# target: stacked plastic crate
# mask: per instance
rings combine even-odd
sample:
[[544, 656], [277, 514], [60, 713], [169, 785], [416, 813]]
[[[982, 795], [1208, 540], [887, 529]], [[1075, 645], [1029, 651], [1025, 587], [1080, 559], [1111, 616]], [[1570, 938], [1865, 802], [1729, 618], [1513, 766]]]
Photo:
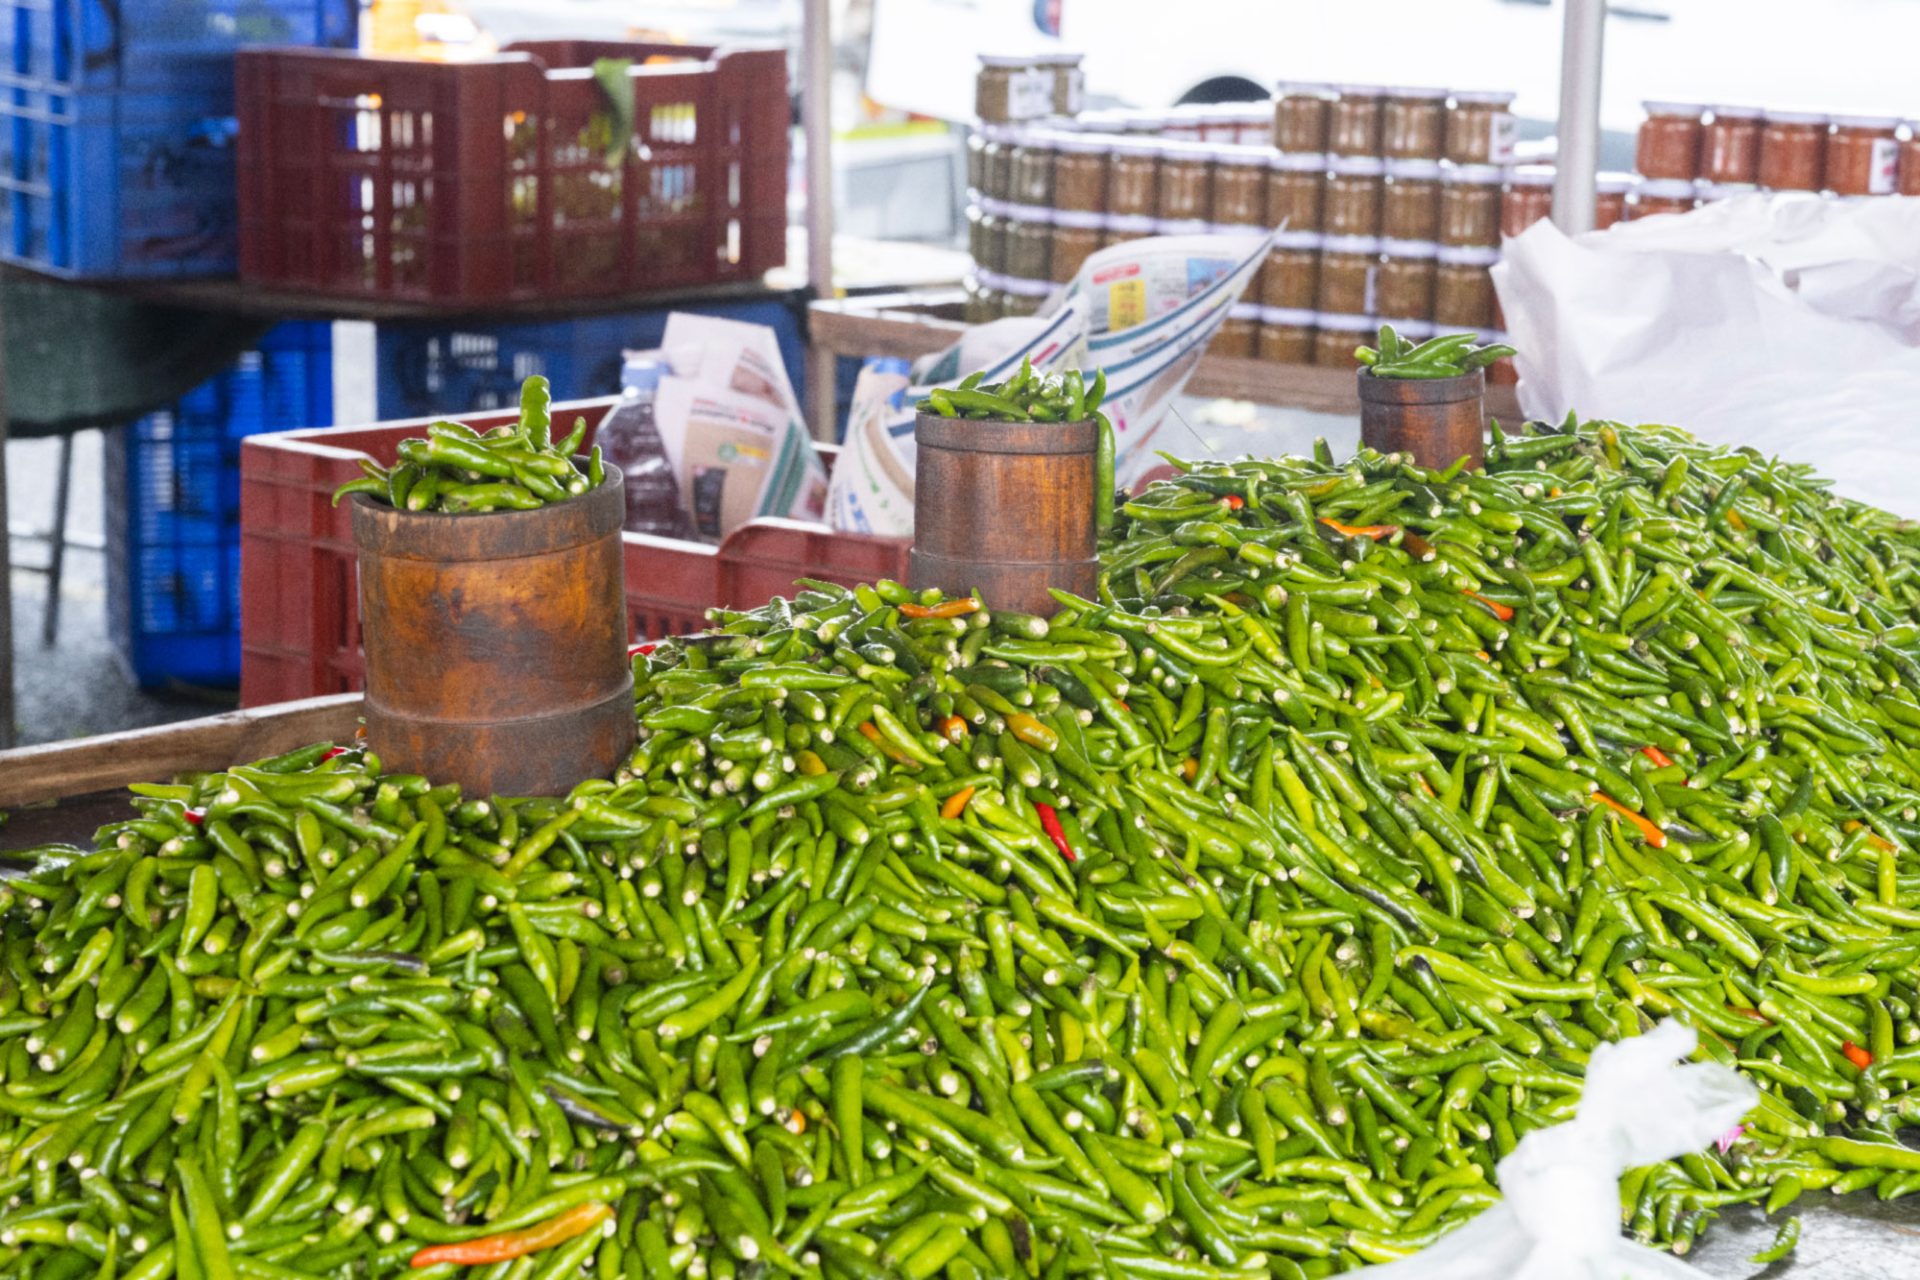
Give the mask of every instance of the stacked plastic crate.
[[0, 258], [58, 274], [91, 277], [231, 274], [237, 266], [233, 50], [249, 43], [353, 46], [358, 13], [353, 0], [0, 0]]

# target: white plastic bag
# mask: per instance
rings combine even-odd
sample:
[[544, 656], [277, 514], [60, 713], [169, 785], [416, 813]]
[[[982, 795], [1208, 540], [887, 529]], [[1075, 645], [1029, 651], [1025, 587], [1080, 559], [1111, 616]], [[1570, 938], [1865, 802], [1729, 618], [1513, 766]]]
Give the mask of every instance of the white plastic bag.
[[1670, 1020], [1639, 1036], [1594, 1050], [1575, 1120], [1528, 1134], [1496, 1168], [1503, 1201], [1412, 1258], [1355, 1272], [1368, 1280], [1706, 1280], [1705, 1274], [1671, 1256], [1621, 1236], [1618, 1182], [1623, 1171], [1704, 1148], [1734, 1127], [1759, 1099], [1756, 1087], [1733, 1071], [1714, 1063], [1679, 1063], [1698, 1043], [1694, 1030]]
[[1493, 273], [1520, 374], [1520, 403], [1528, 415], [1555, 421], [1573, 408], [1586, 417], [1677, 423], [1707, 440], [1818, 465], [1839, 491], [1902, 514], [1920, 515], [1920, 450], [1913, 449], [1907, 427], [1920, 377], [1920, 198], [1882, 198], [1857, 202], [1755, 194], [1571, 238], [1544, 221], [1509, 242]]

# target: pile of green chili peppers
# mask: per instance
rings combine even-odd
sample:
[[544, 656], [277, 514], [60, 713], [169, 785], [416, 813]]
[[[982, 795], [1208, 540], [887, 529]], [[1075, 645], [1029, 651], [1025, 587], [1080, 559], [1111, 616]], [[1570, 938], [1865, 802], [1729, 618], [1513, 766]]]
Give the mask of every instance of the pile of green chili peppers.
[[1361, 346], [1355, 349], [1354, 358], [1376, 378], [1428, 380], [1461, 376], [1516, 354], [1513, 347], [1502, 344], [1476, 345], [1474, 333], [1464, 332], [1442, 335], [1417, 344], [1408, 344], [1390, 324], [1379, 328], [1376, 347]]
[[135, 790], [134, 813], [0, 889], [0, 1273], [28, 1278], [395, 1277], [422, 1248], [468, 1242], [488, 1280], [600, 1277], [1318, 1277], [1408, 1255], [1497, 1200], [1490, 1172], [1526, 1133], [1572, 1116], [1592, 1049], [1670, 1016], [1700, 1029], [1700, 1054], [1753, 1077], [1763, 1100], [1724, 1146], [1629, 1172], [1620, 1189], [1624, 1229], [1683, 1253], [1724, 1206], [1782, 1211], [1807, 1191], [1920, 1191], [1920, 1157], [1897, 1133], [1920, 1120], [1920, 537], [1889, 515], [1833, 497], [1803, 469], [1661, 429], [1572, 424], [1496, 439], [1484, 472], [1433, 471], [1384, 455], [1196, 464], [1121, 508], [1098, 601], [1064, 596], [1050, 619], [876, 586], [819, 585], [634, 655], [640, 741], [622, 773], [555, 799], [482, 799], [384, 770], [364, 748], [324, 748]]
[[597, 489], [605, 477], [599, 446], [590, 453], [584, 473], [574, 459], [588, 430], [582, 417], [560, 441], [552, 439], [551, 391], [546, 377], [532, 375], [523, 382], [519, 422], [481, 433], [452, 420], [432, 423], [425, 438], [401, 441], [396, 466], [384, 467], [370, 459], [360, 460], [363, 477], [345, 483], [334, 493], [334, 506], [351, 493], [364, 493], [401, 511], [459, 514], [534, 509]]
[[1053, 375], [1035, 371], [1029, 359], [1023, 358], [1020, 368], [1003, 383], [984, 384], [985, 371], [972, 372], [955, 387], [932, 390], [915, 405], [921, 413], [950, 418], [1018, 423], [1078, 423], [1092, 420], [1096, 428], [1094, 492], [1097, 528], [1104, 533], [1112, 524], [1115, 487], [1116, 439], [1112, 423], [1101, 410], [1107, 391], [1106, 371], [1100, 369], [1089, 382], [1079, 369]]

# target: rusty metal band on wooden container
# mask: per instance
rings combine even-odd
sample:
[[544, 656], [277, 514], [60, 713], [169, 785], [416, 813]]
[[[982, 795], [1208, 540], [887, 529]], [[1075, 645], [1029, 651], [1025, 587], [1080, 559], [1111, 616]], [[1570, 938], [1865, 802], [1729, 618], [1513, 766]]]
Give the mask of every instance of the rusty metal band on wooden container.
[[1382, 453], [1409, 453], [1420, 466], [1444, 470], [1465, 454], [1472, 468], [1482, 464], [1485, 446], [1484, 371], [1477, 369], [1457, 377], [1434, 379], [1376, 378], [1365, 368], [1358, 371], [1357, 382], [1362, 411], [1361, 443]]
[[1098, 586], [1097, 533], [1093, 501], [1096, 431], [1094, 422], [1024, 424], [954, 419], [922, 414], [916, 419], [915, 536], [910, 558], [910, 586], [961, 595], [977, 589], [990, 607], [1049, 614], [1055, 606], [1047, 591], [1052, 586], [1091, 596]]
[[457, 781], [471, 794], [536, 795], [562, 793], [584, 778], [609, 775], [624, 761], [635, 739], [631, 671], [627, 660], [621, 535], [625, 493], [619, 472], [610, 466], [603, 484], [587, 495], [533, 510], [466, 515], [402, 512], [356, 495], [352, 519], [358, 547], [362, 630], [366, 655], [368, 739], [389, 769]]

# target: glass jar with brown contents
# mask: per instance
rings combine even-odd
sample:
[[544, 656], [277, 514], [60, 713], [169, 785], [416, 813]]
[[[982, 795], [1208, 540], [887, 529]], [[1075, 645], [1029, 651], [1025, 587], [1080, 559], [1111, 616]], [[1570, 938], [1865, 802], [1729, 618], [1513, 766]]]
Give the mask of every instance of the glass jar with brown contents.
[[1292, 231], [1321, 231], [1323, 227], [1323, 210], [1328, 158], [1323, 154], [1286, 152], [1282, 151], [1270, 154], [1267, 178], [1266, 215], [1270, 225]]
[[983, 324], [999, 317], [999, 304], [987, 281], [991, 278], [985, 273], [976, 273], [967, 277], [964, 283], [965, 297], [963, 315], [965, 322], [971, 325]]
[[1636, 219], [1665, 214], [1688, 212], [1699, 204], [1697, 185], [1691, 181], [1654, 179], [1641, 181], [1635, 190], [1631, 216]]
[[1271, 226], [1266, 217], [1266, 196], [1268, 151], [1262, 148], [1232, 144], [1217, 144], [1212, 147], [1211, 217], [1215, 223], [1237, 226]]
[[1920, 195], [1920, 120], [1907, 120], [1904, 126], [1907, 136], [1902, 143], [1897, 186], [1899, 193], [1903, 195]]
[[967, 145], [967, 184], [970, 191], [977, 193], [984, 191], [986, 163], [985, 159], [986, 135], [983, 126], [977, 123], [969, 130]]
[[1013, 187], [1012, 166], [1013, 155], [1012, 144], [1013, 130], [1003, 125], [984, 125], [981, 130], [984, 137], [982, 152], [982, 195], [991, 199], [1004, 201], [1010, 199]]
[[1056, 52], [1038, 56], [1034, 63], [1050, 76], [1051, 114], [1063, 117], [1076, 117], [1084, 107], [1085, 76], [1082, 66], [1084, 55], [1080, 53]]
[[996, 273], [1005, 273], [1007, 246], [1006, 233], [1007, 225], [1005, 213], [1007, 207], [1003, 202], [983, 199], [969, 210], [969, 246], [978, 269]]
[[1113, 139], [1109, 168], [1107, 206], [1109, 213], [1122, 216], [1151, 216], [1155, 215], [1160, 149], [1156, 140], [1129, 136]]
[[1051, 279], [1058, 284], [1071, 282], [1087, 259], [1102, 247], [1105, 216], [1100, 213], [1074, 210], [1055, 210], [1053, 216], [1050, 256]]
[[1442, 169], [1437, 161], [1418, 159], [1388, 160], [1385, 167], [1386, 177], [1382, 206], [1381, 235], [1394, 239], [1428, 241], [1437, 238], [1440, 217], [1439, 206]]
[[1323, 243], [1315, 308], [1323, 312], [1364, 315], [1373, 314], [1381, 242], [1375, 237], [1329, 237]]
[[1007, 311], [1007, 315], [1026, 316], [1036, 314], [1053, 291], [1054, 286], [1050, 281], [1043, 279], [1034, 280], [1009, 277], [1004, 283]]
[[1432, 242], [1385, 239], [1382, 243], [1382, 257], [1376, 278], [1375, 309], [1381, 315], [1396, 318], [1429, 319], [1433, 311], [1438, 245]]
[[1317, 366], [1336, 368], [1357, 368], [1361, 365], [1354, 353], [1360, 346], [1371, 345], [1377, 334], [1377, 325], [1371, 316], [1322, 312], [1316, 316], [1315, 354], [1313, 363]]
[[1050, 71], [1037, 67], [1031, 55], [983, 55], [979, 58], [981, 66], [976, 79], [976, 116], [983, 121], [1006, 123], [1034, 119], [1051, 113], [1053, 78]]
[[1037, 206], [1013, 206], [1008, 210], [1006, 237], [1006, 274], [1019, 279], [1046, 281], [1050, 278], [1050, 264], [1053, 210]]
[[1502, 198], [1500, 234], [1505, 237], [1517, 236], [1539, 221], [1551, 218], [1555, 172], [1550, 166], [1538, 165], [1517, 168], [1508, 173], [1506, 189]]
[[1503, 169], [1489, 165], [1457, 165], [1446, 172], [1441, 184], [1439, 241], [1446, 246], [1498, 246], [1500, 233]]
[[1495, 293], [1490, 274], [1491, 267], [1500, 259], [1499, 249], [1473, 246], [1443, 246], [1437, 252], [1433, 317], [1436, 326], [1447, 329], [1485, 329], [1493, 324]]
[[1235, 135], [1232, 140], [1242, 145], [1260, 147], [1263, 151], [1272, 147], [1274, 118], [1273, 110], [1261, 103], [1234, 104]]
[[1210, 217], [1211, 175], [1213, 164], [1211, 149], [1204, 145], [1192, 143], [1174, 143], [1162, 145], [1155, 212], [1157, 219], [1179, 221], [1206, 220]]
[[1155, 234], [1155, 221], [1151, 216], [1110, 214], [1102, 219], [1102, 249], [1119, 243], [1146, 238]]
[[1322, 153], [1327, 150], [1331, 96], [1326, 85], [1298, 82], [1282, 82], [1276, 86], [1273, 122], [1273, 145], [1283, 152]]
[[1512, 161], [1517, 131], [1511, 105], [1517, 94], [1505, 91], [1455, 91], [1446, 126], [1446, 158], [1456, 164], [1505, 165]]
[[1109, 137], [1100, 133], [1060, 133], [1053, 138], [1054, 162], [1053, 177], [1054, 205], [1057, 209], [1096, 213], [1105, 211], [1112, 142]]
[[1372, 157], [1378, 158], [1381, 154], [1382, 109], [1386, 90], [1378, 86], [1345, 84], [1338, 86], [1329, 113], [1327, 150], [1336, 155]]
[[1011, 201], [1017, 205], [1050, 206], [1052, 202], [1054, 156], [1051, 135], [1039, 131], [1027, 130], [1019, 132], [1012, 146], [1011, 173], [1013, 186]]
[[1382, 110], [1382, 154], [1388, 158], [1438, 160], [1444, 154], [1447, 90], [1435, 88], [1395, 88], [1388, 91]]
[[1701, 144], [1701, 176], [1709, 182], [1719, 184], [1752, 184], [1757, 183], [1762, 111], [1758, 108], [1721, 105], [1712, 107], [1712, 117], [1705, 127]]
[[1008, 314], [1005, 286], [1007, 278], [1004, 274], [984, 271], [975, 272], [972, 287], [976, 290], [979, 310], [989, 320], [1003, 317]]
[[1705, 107], [1697, 104], [1650, 101], [1643, 103], [1646, 116], [1639, 129], [1636, 142], [1636, 168], [1643, 178], [1690, 181], [1700, 176]]
[[1888, 195], [1896, 190], [1900, 147], [1898, 136], [1899, 119], [1892, 117], [1858, 116], [1835, 116], [1826, 144], [1825, 161], [1825, 185], [1828, 190], [1843, 196]]
[[1313, 310], [1317, 303], [1320, 256], [1324, 238], [1320, 233], [1284, 230], [1277, 233], [1261, 273], [1260, 301], [1266, 306], [1292, 310]]
[[1765, 114], [1760, 143], [1759, 185], [1771, 190], [1795, 190], [1818, 191], [1822, 189], [1829, 119], [1825, 114], [1769, 110]]
[[1251, 358], [1255, 353], [1259, 323], [1260, 307], [1248, 304], [1237, 304], [1232, 307], [1209, 343], [1206, 352], [1209, 356], [1226, 356], [1238, 358]]
[[1384, 162], [1377, 157], [1336, 155], [1331, 158], [1331, 171], [1327, 180], [1322, 226], [1330, 236], [1370, 236], [1379, 234], [1385, 170]]
[[1594, 230], [1603, 230], [1627, 219], [1627, 198], [1633, 186], [1632, 175], [1613, 173], [1601, 173], [1596, 177], [1595, 198]]
[[1260, 359], [1275, 363], [1306, 365], [1312, 361], [1315, 332], [1315, 313], [1310, 310], [1262, 307], [1260, 311], [1260, 326], [1255, 353]]

